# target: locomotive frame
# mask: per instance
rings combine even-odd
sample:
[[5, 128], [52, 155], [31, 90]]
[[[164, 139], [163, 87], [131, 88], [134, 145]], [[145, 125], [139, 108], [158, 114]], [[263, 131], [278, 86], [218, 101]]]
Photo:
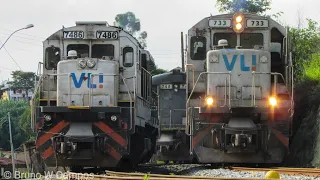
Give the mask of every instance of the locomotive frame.
[[[185, 132], [190, 137], [190, 154], [196, 156], [199, 163], [281, 163], [289, 149], [289, 139], [292, 133], [291, 126], [293, 113], [293, 69], [290, 48], [290, 40], [286, 29], [270, 18], [251, 14], [236, 13], [211, 16], [200, 21], [188, 30], [188, 45], [186, 62], [187, 85], [186, 94], [187, 92], [186, 113], [187, 120]], [[251, 61], [247, 59], [252, 59], [252, 67], [248, 66]]]
[[36, 150], [40, 160], [48, 166], [69, 166], [74, 170], [78, 170], [84, 167], [130, 167], [150, 160], [156, 149], [156, 138], [158, 134], [159, 122], [157, 118], [152, 116], [151, 111], [153, 102], [151, 87], [152, 76], [148, 71], [155, 65], [151, 54], [142, 48], [137, 39], [120, 27], [110, 26], [105, 22], [76, 22], [76, 26], [63, 28], [50, 36], [43, 42], [44, 56], [43, 62], [39, 64], [40, 77], [35, 92], [39, 98], [32, 98], [32, 125], [37, 133]]
[[158, 116], [160, 123], [160, 135], [157, 141], [157, 153], [152, 157], [156, 160], [163, 161], [167, 163], [170, 161], [184, 163], [192, 162], [194, 158], [191, 154], [190, 156], [188, 149], [190, 141], [190, 137], [184, 133], [186, 118], [185, 119], [186, 103], [186, 76], [185, 72], [181, 72], [181, 70], [177, 68], [165, 73], [156, 75], [152, 77], [152, 83], [153, 89], [158, 96], [157, 110]]

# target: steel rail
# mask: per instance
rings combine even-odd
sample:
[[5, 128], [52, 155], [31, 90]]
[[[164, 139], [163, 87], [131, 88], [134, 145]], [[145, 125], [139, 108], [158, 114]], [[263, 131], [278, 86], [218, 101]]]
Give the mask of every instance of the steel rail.
[[149, 180], [178, 180], [193, 179], [214, 180], [242, 180], [261, 180], [261, 178], [233, 178], [213, 177], [194, 176], [190, 176], [170, 175], [154, 174], [134, 173], [118, 172], [110, 171], [106, 171], [106, 175], [92, 175], [77, 173], [73, 173], [69, 172], [68, 175], [68, 179], [71, 180], [79, 180], [84, 178], [82, 177], [85, 177], [96, 180], [114, 179], [117, 180], [123, 179], [134, 180], [148, 179]]
[[284, 167], [266, 168], [257, 168], [239, 167], [232, 167], [228, 169], [239, 171], [270, 171], [272, 170], [277, 172], [281, 174], [293, 175], [297, 175], [299, 176], [303, 175], [305, 176], [320, 177], [320, 169], [314, 168], [288, 168]]

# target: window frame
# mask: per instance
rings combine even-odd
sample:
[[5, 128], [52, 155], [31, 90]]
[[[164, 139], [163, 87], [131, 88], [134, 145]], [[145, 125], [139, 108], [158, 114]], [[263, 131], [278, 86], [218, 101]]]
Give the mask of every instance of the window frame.
[[[230, 34], [235, 36], [235, 41], [236, 39], [235, 43], [235, 46], [231, 46], [230, 43], [229, 39], [228, 42], [228, 47], [231, 48], [236, 48], [238, 42], [236, 41], [238, 41], [237, 37], [237, 33], [233, 32], [214, 32], [212, 39], [212, 42], [214, 46], [218, 46], [218, 42], [220, 39], [217, 40], [217, 42], [215, 42], [215, 38], [216, 36], [214, 35], [219, 34]], [[231, 35], [230, 37], [232, 37]]]
[[[254, 47], [243, 47], [242, 44], [241, 37], [244, 37], [241, 35], [247, 34], [245, 35], [249, 34], [248, 35], [254, 34], [258, 35], [257, 34], [261, 35], [262, 39], [262, 45], [260, 46], [264, 46], [265, 42], [264, 38], [264, 34], [261, 32], [251, 32], [253, 33], [249, 32], [251, 33], [245, 32], [247, 33], [241, 33], [240, 36], [239, 41], [240, 39], [240, 45], [242, 48], [249, 49]], [[257, 45], [256, 43], [255, 45]]]
[[[100, 46], [106, 46], [104, 45], [109, 46], [110, 46], [114, 49], [111, 50], [113, 50], [113, 54], [112, 57], [115, 57], [115, 48], [114, 44], [92, 44], [91, 49], [91, 57], [94, 58], [98, 58], [100, 57], [96, 57], [92, 56], [94, 55], [94, 48], [93, 48], [95, 45]], [[101, 56], [100, 58], [102, 58]]]
[[[207, 47], [207, 38], [203, 36], [192, 36], [190, 39], [190, 56], [191, 60], [197, 60], [195, 61], [199, 60], [198, 61], [204, 60], [206, 59]], [[197, 42], [202, 42], [204, 45], [205, 50], [204, 57], [203, 59], [197, 58], [194, 59], [194, 57], [195, 53], [193, 53], [194, 51], [194, 43]], [[202, 39], [203, 41], [198, 40], [198, 41], [192, 39], [196, 39], [194, 38], [198, 39]]]
[[[122, 59], [122, 63], [124, 67], [132, 67], [134, 63], [134, 51], [133, 47], [127, 46], [123, 48], [122, 51], [122, 57], [123, 55]], [[132, 58], [131, 63], [125, 63], [126, 59], [126, 53], [129, 53], [127, 52], [132, 52]], [[127, 51], [126, 51], [127, 49], [131, 49]], [[127, 65], [128, 64], [130, 65]]]
[[[57, 65], [60, 60], [61, 62], [61, 51], [60, 47], [52, 46], [48, 47], [45, 49], [45, 56], [44, 54], [45, 58], [45, 68], [48, 70], [57, 69]], [[54, 47], [56, 49], [58, 49], [59, 55], [59, 59], [56, 64], [56, 67], [51, 67], [51, 64], [49, 68], [49, 57], [47, 55], [49, 49], [53, 50], [51, 49]]]
[[[90, 52], [91, 54], [90, 49], [90, 45], [88, 44], [82, 43], [84, 44], [73, 44], [71, 43], [66, 46], [66, 50], [67, 54], [70, 50], [68, 50], [68, 47], [71, 45], [84, 45], [88, 46], [88, 57], [92, 57], [91, 56]], [[77, 50], [77, 58], [83, 58], [78, 56], [79, 52]]]

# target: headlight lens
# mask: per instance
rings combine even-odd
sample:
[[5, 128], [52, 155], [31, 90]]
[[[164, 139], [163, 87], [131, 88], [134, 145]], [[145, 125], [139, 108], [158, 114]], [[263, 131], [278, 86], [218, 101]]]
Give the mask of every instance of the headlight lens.
[[87, 61], [87, 64], [89, 68], [93, 68], [95, 66], [96, 62], [94, 60], [90, 59]]
[[213, 105], [214, 101], [213, 97], [210, 96], [205, 99], [207, 105], [209, 106]]
[[44, 119], [47, 121], [51, 121], [51, 116], [49, 115], [44, 115]]
[[79, 63], [79, 67], [83, 69], [86, 67], [87, 63], [85, 60], [80, 60]]
[[269, 104], [272, 106], [276, 106], [277, 104], [277, 99], [274, 97], [270, 97], [269, 100]]
[[116, 121], [117, 120], [117, 116], [116, 115], [112, 115], [111, 118], [112, 121]]
[[267, 63], [268, 62], [268, 58], [266, 56], [262, 56], [260, 59], [260, 62], [263, 63]]

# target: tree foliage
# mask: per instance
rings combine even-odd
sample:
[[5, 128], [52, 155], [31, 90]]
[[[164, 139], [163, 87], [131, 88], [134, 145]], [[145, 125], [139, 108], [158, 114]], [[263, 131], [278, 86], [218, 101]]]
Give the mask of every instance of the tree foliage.
[[271, 0], [217, 0], [216, 2], [216, 6], [219, 8], [219, 12], [226, 12], [230, 13], [241, 12], [251, 13], [262, 14], [271, 9]]
[[315, 73], [315, 69], [320, 68], [318, 61], [319, 59], [319, 55], [314, 53], [316, 53], [320, 52], [320, 29], [317, 22], [314, 21], [310, 19], [306, 19], [308, 20], [308, 27], [304, 28], [291, 28], [290, 31], [290, 36], [292, 39], [292, 46], [293, 50], [292, 55], [293, 56], [295, 73], [296, 80], [300, 80], [304, 77], [308, 76], [311, 77], [310, 75]]
[[155, 67], [157, 68], [154, 69], [150, 72], [153, 76], [159, 74], [161, 74], [167, 72], [169, 71], [159, 68]]
[[12, 79], [14, 80], [8, 83], [10, 85], [11, 89], [16, 90], [25, 90], [27, 92], [32, 89], [34, 88], [35, 77], [35, 73], [33, 72], [14, 71], [13, 71], [11, 75], [12, 75]]
[[146, 47], [147, 45], [146, 40], [147, 36], [147, 32], [145, 31], [139, 31], [141, 30], [141, 26], [140, 21], [135, 15], [133, 12], [125, 12], [127, 13], [118, 14], [115, 18], [115, 20], [114, 25], [122, 27], [124, 29], [137, 38], [140, 43], [143, 46], [141, 47]]
[[10, 112], [11, 125], [14, 148], [18, 148], [22, 143], [34, 137], [34, 134], [31, 133], [30, 124], [30, 114], [28, 118], [26, 110], [29, 108], [30, 109], [28, 102], [24, 101], [15, 101], [7, 100], [5, 101], [0, 101], [0, 129], [1, 127], [0, 136], [0, 148], [3, 148], [7, 150], [10, 150], [10, 140], [9, 131], [8, 116], [8, 112]]

